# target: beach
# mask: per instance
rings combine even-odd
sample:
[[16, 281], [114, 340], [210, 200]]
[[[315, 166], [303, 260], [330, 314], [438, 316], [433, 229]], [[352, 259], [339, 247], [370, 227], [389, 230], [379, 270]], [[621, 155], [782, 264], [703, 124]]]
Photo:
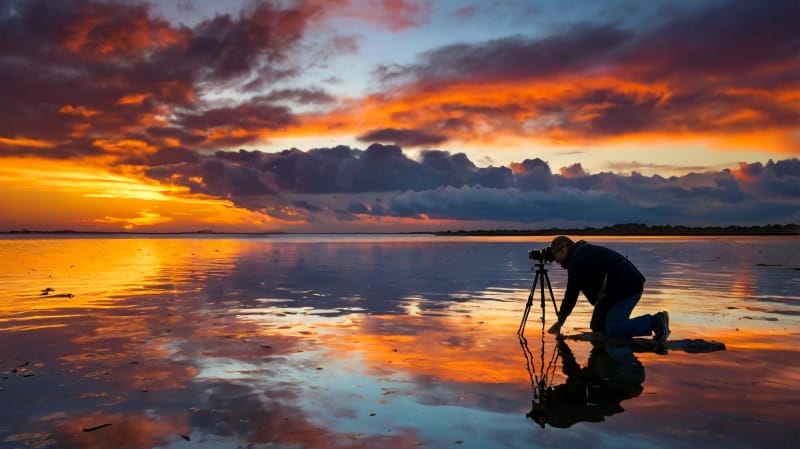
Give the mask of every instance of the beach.
[[[547, 247], [549, 237], [392, 235], [156, 236], [6, 236], [0, 241], [0, 448], [240, 448], [441, 448], [621, 447], [718, 448], [791, 447], [800, 437], [795, 421], [800, 411], [800, 238], [793, 236], [585, 237], [625, 254], [647, 278], [644, 294], [633, 315], [669, 310], [673, 341], [698, 340], [723, 343], [725, 350], [693, 352], [674, 347], [661, 351], [544, 335], [538, 291], [522, 339], [516, 335], [534, 276], [527, 251]], [[582, 297], [562, 330], [569, 337], [587, 332], [592, 307]], [[566, 272], [556, 264], [546, 265], [559, 304], [566, 284]], [[547, 328], [556, 318], [548, 297], [543, 314]]]

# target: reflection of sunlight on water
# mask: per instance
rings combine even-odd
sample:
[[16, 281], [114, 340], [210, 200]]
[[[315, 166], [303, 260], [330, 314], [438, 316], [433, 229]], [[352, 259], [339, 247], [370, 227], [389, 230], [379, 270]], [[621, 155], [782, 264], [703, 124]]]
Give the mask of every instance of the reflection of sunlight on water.
[[[180, 294], [195, 288], [190, 284], [203, 281], [210, 275], [230, 272], [232, 258], [241, 245], [235, 241], [144, 238], [97, 239], [93, 238], [41, 239], [12, 239], [3, 240], [3, 252], [0, 256], [0, 279], [4, 293], [0, 299], [1, 321], [9, 332], [64, 325], [59, 320], [67, 321], [77, 316], [64, 311], [135, 308], [144, 313], [149, 309], [146, 304], [132, 302], [130, 298], [151, 295]], [[45, 288], [53, 290], [48, 294], [41, 294]], [[198, 262], [198, 267], [193, 270], [193, 264]]]

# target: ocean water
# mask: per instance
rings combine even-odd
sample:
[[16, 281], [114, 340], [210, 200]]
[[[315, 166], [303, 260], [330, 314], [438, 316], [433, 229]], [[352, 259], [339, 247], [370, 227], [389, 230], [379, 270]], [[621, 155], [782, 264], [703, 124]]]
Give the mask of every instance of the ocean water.
[[[543, 334], [541, 296], [537, 290], [523, 341], [516, 335], [534, 276], [526, 252], [547, 246], [547, 238], [441, 237], [425, 235], [281, 235], [264, 237], [192, 236], [179, 237], [5, 236], [0, 241], [0, 448], [176, 448], [181, 447], [252, 448], [551, 448], [729, 448], [792, 447], [800, 437], [796, 422], [800, 407], [800, 237], [586, 238], [625, 253], [647, 277], [644, 295], [633, 314], [670, 311], [673, 342], [698, 339], [725, 343], [726, 350], [703, 353], [600, 344]], [[582, 298], [563, 329], [571, 337], [587, 331], [591, 308]], [[554, 264], [546, 266], [557, 303], [563, 294], [566, 272]], [[543, 325], [550, 326], [556, 315], [546, 294]]]

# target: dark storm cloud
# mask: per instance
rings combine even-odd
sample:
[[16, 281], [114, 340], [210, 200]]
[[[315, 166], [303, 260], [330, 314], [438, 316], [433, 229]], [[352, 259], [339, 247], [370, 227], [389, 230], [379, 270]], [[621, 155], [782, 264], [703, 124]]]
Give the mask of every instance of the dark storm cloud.
[[533, 159], [525, 159], [522, 163], [512, 164], [512, 169], [515, 173], [516, 185], [523, 190], [529, 190], [550, 191], [555, 185], [555, 180], [548, 164], [539, 158]]
[[667, 79], [681, 72], [734, 75], [743, 80], [750, 76], [752, 67], [774, 68], [777, 74], [794, 68], [799, 48], [797, 24], [800, 19], [800, 9], [794, 0], [776, 0], [768, 3], [734, 0], [727, 2], [717, 2], [703, 8], [693, 8], [663, 21], [654, 27], [649, 24], [633, 29], [611, 24], [583, 24], [564, 29], [557, 34], [542, 38], [515, 36], [483, 43], [449, 45], [423, 54], [415, 65], [399, 66], [383, 75], [387, 78], [408, 78], [424, 84], [465, 79], [475, 81], [523, 80], [549, 78], [562, 72], [578, 73], [590, 70], [612, 71], [616, 68], [641, 71], [654, 78]]
[[[238, 106], [208, 107], [199, 100], [200, 92], [211, 87], [224, 87], [253, 78], [270, 81], [293, 75], [297, 69], [288, 56], [301, 38], [309, 19], [317, 13], [317, 7], [305, 2], [289, 5], [265, 2], [255, 3], [236, 16], [218, 15], [193, 27], [177, 26], [153, 16], [146, 4], [86, 0], [44, 1], [0, 0], [0, 65], [3, 81], [0, 85], [0, 136], [31, 136], [53, 144], [47, 150], [40, 147], [17, 148], [13, 153], [22, 154], [26, 151], [45, 157], [70, 157], [95, 151], [91, 144], [83, 151], [62, 150], [57, 142], [78, 141], [86, 135], [95, 140], [118, 141], [126, 139], [142, 139], [141, 130], [146, 129], [151, 138], [170, 136], [183, 146], [193, 147], [201, 143], [240, 144], [257, 137], [257, 129], [276, 129], [294, 122], [291, 110], [275, 102], [290, 100], [307, 103], [328, 103], [331, 97], [319, 90], [278, 91]], [[172, 110], [176, 111], [177, 122], [155, 125], [156, 117], [163, 117]]]
[[[449, 113], [468, 124], [471, 117], [492, 117], [499, 123], [518, 123], [520, 130], [535, 133], [563, 129], [580, 136], [615, 136], [654, 131], [679, 132], [727, 131], [748, 132], [774, 128], [795, 129], [800, 121], [800, 112], [794, 103], [772, 93], [776, 90], [795, 90], [799, 88], [800, 10], [796, 1], [755, 2], [747, 0], [733, 0], [726, 2], [715, 2], [678, 11], [665, 11], [656, 23], [649, 21], [637, 27], [623, 26], [621, 22], [584, 24], [560, 29], [553, 35], [542, 37], [514, 36], [487, 42], [450, 45], [422, 54], [415, 64], [381, 68], [376, 74], [386, 82], [405, 84], [405, 89], [428, 91], [443, 90], [454, 84], [483, 86], [511, 82], [549, 82], [560, 77], [574, 80], [610, 77], [620, 81], [615, 87], [584, 91], [578, 82], [571, 91], [552, 97], [531, 94], [484, 110], [449, 100], [437, 106], [440, 113]], [[526, 125], [519, 124], [518, 108], [537, 119]], [[630, 85], [649, 86], [647, 94]]]
[[747, 0], [736, 0], [727, 2], [718, 2], [690, 14], [681, 15], [652, 30], [643, 32], [620, 56], [621, 63], [629, 64], [654, 79], [663, 79], [681, 74], [693, 77], [700, 74], [733, 76], [737, 80], [745, 81], [755, 73], [752, 68], [773, 69], [776, 75], [797, 69], [796, 60], [800, 44], [797, 24], [800, 19], [800, 8], [795, 0], [776, 0], [768, 2], [754, 2]]
[[578, 164], [561, 168], [555, 175], [547, 162], [537, 157], [503, 167], [478, 167], [463, 154], [454, 154], [444, 151], [425, 151], [416, 160], [407, 157], [398, 146], [374, 144], [363, 150], [343, 146], [302, 151], [294, 149], [272, 154], [258, 151], [219, 152], [194, 161], [184, 152], [159, 155], [159, 161], [168, 164], [151, 167], [147, 173], [154, 178], [188, 186], [192, 191], [229, 199], [239, 206], [285, 219], [332, 224], [355, 220], [358, 216], [460, 220], [499, 223], [536, 223], [555, 221], [590, 224], [610, 224], [622, 222], [643, 222], [651, 224], [691, 224], [787, 222], [800, 220], [800, 161], [792, 159], [740, 165], [737, 169], [691, 173], [678, 177], [646, 176], [635, 172], [629, 175], [604, 172], [590, 175]]
[[585, 69], [593, 63], [609, 57], [609, 53], [625, 43], [629, 37], [627, 33], [610, 26], [583, 25], [574, 28], [569, 32], [542, 39], [533, 39], [517, 36], [494, 40], [481, 44], [454, 44], [425, 53], [415, 65], [390, 69], [382, 74], [385, 81], [400, 79], [412, 79], [423, 85], [450, 82], [463, 79], [473, 81], [505, 81], [549, 77], [563, 72]]
[[760, 163], [746, 164], [740, 164], [739, 170], [745, 183], [749, 183], [753, 190], [771, 198], [800, 198], [800, 160], [798, 159], [775, 161], [770, 160], [765, 166]]
[[[177, 113], [174, 123], [186, 133], [198, 135], [206, 134], [207, 140], [206, 145], [221, 146], [239, 145], [253, 140], [258, 137], [257, 130], [273, 130], [283, 128], [295, 122], [295, 118], [291, 111], [288, 107], [276, 105], [262, 97], [256, 97], [247, 102], [231, 107], [223, 107]], [[219, 135], [214, 134], [214, 128], [221, 128], [224, 132]]]
[[431, 133], [424, 131], [408, 129], [385, 128], [371, 131], [357, 137], [358, 140], [364, 142], [373, 142], [390, 143], [396, 145], [407, 147], [425, 146], [442, 144], [449, 139], [445, 136]]
[[[424, 191], [405, 191], [391, 198], [388, 207], [390, 214], [406, 217], [422, 217], [489, 222], [542, 223], [562, 220], [570, 223], [609, 224], [624, 222], [642, 222], [651, 224], [680, 223], [699, 225], [719, 223], [738, 224], [759, 224], [765, 222], [791, 222], [800, 219], [800, 202], [797, 190], [800, 175], [784, 173], [778, 176], [774, 167], [799, 164], [796, 159], [769, 163], [756, 175], [745, 181], [729, 170], [688, 175], [666, 179], [660, 176], [624, 175], [605, 173], [567, 177], [553, 175], [553, 182], [547, 190], [539, 189], [524, 190], [518, 186], [501, 189], [488, 189], [477, 186], [445, 187]], [[759, 164], [745, 166], [750, 172], [760, 170]], [[528, 163], [540, 171], [544, 168], [538, 164]]]
[[205, 194], [228, 199], [245, 199], [255, 196], [273, 195], [275, 192], [268, 187], [260, 178], [260, 173], [253, 168], [231, 163], [217, 158], [208, 158], [194, 163], [180, 163], [172, 165], [159, 165], [145, 170], [148, 176], [163, 181], [170, 179], [175, 183], [189, 187], [192, 192]]
[[[187, 186], [194, 192], [215, 195], [236, 200], [240, 195], [249, 197], [255, 194], [280, 195], [302, 194], [311, 195], [346, 194], [363, 194], [372, 192], [421, 191], [447, 186], [481, 185], [486, 187], [503, 188], [514, 186], [515, 180], [510, 169], [503, 167], [478, 168], [463, 154], [451, 154], [445, 151], [424, 151], [418, 161], [408, 158], [398, 146], [374, 144], [363, 150], [342, 146], [304, 151], [293, 149], [275, 153], [264, 153], [259, 151], [217, 152], [211, 157], [204, 157], [196, 161], [191, 160], [191, 153], [175, 150], [168, 154], [159, 154], [147, 158], [140, 163], [153, 167], [146, 172], [149, 176], [164, 182], [172, 182]], [[354, 204], [349, 204], [335, 209], [352, 211]], [[312, 201], [305, 201], [303, 209], [311, 210]], [[246, 207], [255, 207], [251, 198], [246, 198]], [[377, 203], [370, 211], [381, 211], [383, 206]], [[527, 187], [531, 181], [524, 177], [522, 184]]]
[[247, 74], [261, 62], [259, 58], [275, 61], [283, 57], [288, 44], [298, 40], [308, 18], [308, 12], [294, 9], [281, 10], [273, 7], [268, 3], [259, 3], [256, 7], [238, 18], [233, 18], [227, 15], [219, 15], [210, 20], [203, 22], [196, 28], [185, 52], [180, 55], [190, 62], [194, 63], [203, 77], [223, 80]]
[[293, 101], [298, 103], [313, 104], [325, 104], [335, 102], [335, 98], [326, 92], [320, 89], [282, 89], [274, 91], [263, 97], [263, 99], [271, 102], [274, 101]]

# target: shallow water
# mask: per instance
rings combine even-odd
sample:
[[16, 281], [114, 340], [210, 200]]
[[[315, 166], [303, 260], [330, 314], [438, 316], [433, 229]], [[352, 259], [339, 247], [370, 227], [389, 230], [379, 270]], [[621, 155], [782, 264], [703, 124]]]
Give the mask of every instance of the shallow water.
[[[728, 350], [704, 354], [632, 352], [627, 347], [595, 348], [589, 342], [565, 340], [558, 351], [555, 337], [543, 336], [538, 293], [521, 343], [516, 334], [533, 277], [527, 250], [547, 246], [545, 239], [416, 236], [328, 236], [105, 238], [8, 236], [0, 242], [0, 448], [32, 447], [95, 448], [206, 447], [407, 448], [627, 447], [714, 448], [792, 447], [799, 438], [796, 417], [800, 415], [800, 239], [795, 237], [713, 238], [590, 238], [625, 253], [647, 277], [645, 293], [634, 314], [670, 310], [672, 340], [703, 339], [724, 342]], [[563, 329], [568, 335], [587, 331], [591, 308], [582, 299]], [[555, 265], [547, 267], [558, 302], [563, 291], [565, 272]], [[525, 416], [535, 407], [544, 427]], [[555, 315], [549, 302], [544, 315], [549, 326]]]

